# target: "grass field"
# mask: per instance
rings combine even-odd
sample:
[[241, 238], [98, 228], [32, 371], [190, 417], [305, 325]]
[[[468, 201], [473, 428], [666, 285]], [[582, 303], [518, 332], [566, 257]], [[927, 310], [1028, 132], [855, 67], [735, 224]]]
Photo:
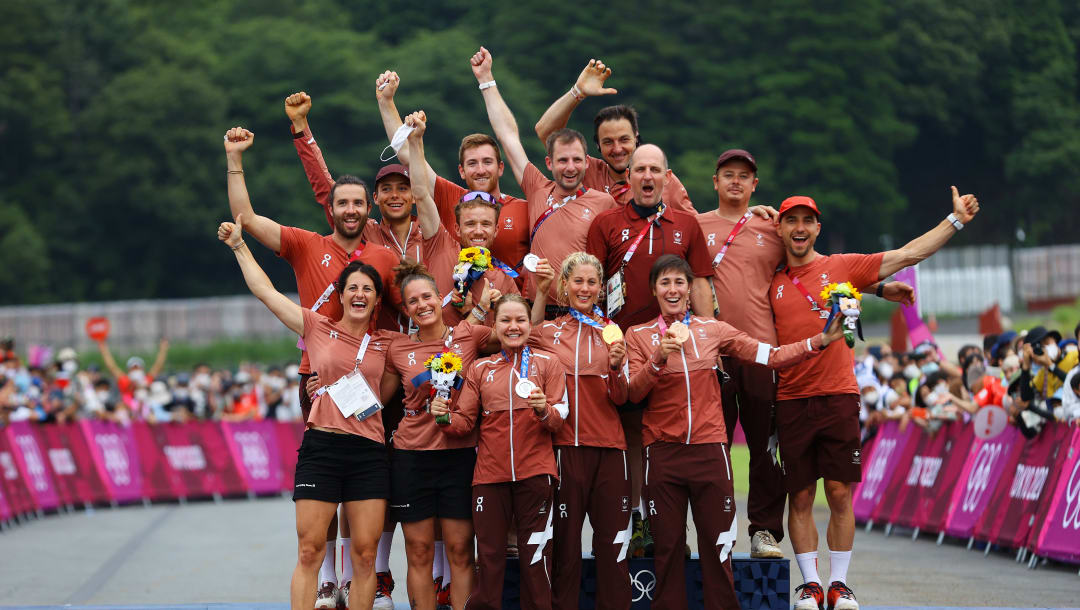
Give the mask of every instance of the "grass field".
[[[731, 450], [731, 458], [734, 475], [734, 489], [737, 496], [744, 497], [748, 494], [748, 489], [749, 451], [745, 444], [734, 444]], [[817, 492], [815, 496], [815, 505], [827, 506], [824, 494], [822, 481], [819, 479]]]

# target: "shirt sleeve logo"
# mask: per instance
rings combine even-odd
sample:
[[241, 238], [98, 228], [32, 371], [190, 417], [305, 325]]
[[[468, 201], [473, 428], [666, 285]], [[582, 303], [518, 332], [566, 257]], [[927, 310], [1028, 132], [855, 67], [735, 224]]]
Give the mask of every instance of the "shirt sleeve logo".
[[775, 298], [777, 300], [781, 299], [783, 297], [783, 293], [784, 285], [782, 284], [778, 286]]

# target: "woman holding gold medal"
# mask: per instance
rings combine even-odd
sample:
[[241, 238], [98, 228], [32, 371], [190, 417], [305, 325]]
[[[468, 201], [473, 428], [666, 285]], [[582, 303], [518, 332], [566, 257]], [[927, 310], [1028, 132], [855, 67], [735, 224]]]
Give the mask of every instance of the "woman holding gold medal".
[[350, 262], [342, 271], [335, 285], [344, 313], [339, 323], [296, 304], [274, 287], [242, 240], [242, 215], [233, 223], [225, 222], [220, 224], [217, 236], [233, 250], [249, 288], [287, 327], [303, 337], [312, 366], [330, 383], [316, 392], [297, 460], [294, 490], [299, 557], [291, 580], [291, 607], [295, 610], [310, 610], [315, 605], [317, 573], [325, 555], [326, 531], [339, 503], [343, 503], [352, 533], [352, 568], [349, 603], [358, 608], [372, 606], [376, 590], [375, 557], [390, 493], [389, 467], [380, 412], [383, 402], [393, 396], [397, 379], [383, 373], [393, 332], [373, 331], [372, 313], [378, 308], [383, 289], [378, 271], [359, 261]]
[[494, 331], [502, 352], [475, 362], [468, 372], [466, 383], [451, 410], [449, 400], [437, 395], [431, 402], [431, 413], [448, 419], [436, 419], [447, 436], [460, 437], [479, 429], [478, 447], [472, 485], [473, 521], [477, 537], [478, 578], [468, 608], [502, 609], [502, 590], [506, 560], [506, 535], [511, 526], [518, 532], [522, 608], [551, 608], [551, 562], [549, 545], [554, 509], [552, 505], [553, 481], [557, 474], [552, 439], [567, 415], [564, 369], [555, 355], [528, 346], [531, 328], [529, 304], [519, 295], [511, 294], [500, 297], [493, 306], [495, 314]]
[[[404, 390], [404, 415], [392, 439], [390, 512], [392, 518], [402, 524], [408, 564], [407, 586], [411, 605], [420, 608], [434, 608], [436, 599], [431, 577], [436, 538], [436, 524], [440, 527], [451, 572], [450, 597], [453, 608], [462, 608], [472, 589], [473, 571], [473, 538], [471, 485], [476, 456], [476, 434], [450, 438], [439, 431], [428, 404], [441, 394], [445, 400], [460, 387], [478, 354], [495, 352], [498, 345], [490, 329], [472, 314], [452, 327], [444, 322], [442, 300], [435, 281], [422, 264], [406, 262], [397, 267], [395, 282], [401, 293], [402, 310], [418, 330], [410, 335], [397, 335], [391, 346], [387, 364], [388, 374], [399, 380]], [[478, 304], [486, 310], [495, 291], [487, 289]]]
[[843, 324], [834, 319], [827, 331], [779, 348], [760, 342], [724, 322], [692, 315], [688, 310], [690, 284], [694, 276], [686, 260], [665, 254], [651, 268], [649, 280], [662, 313], [656, 320], [629, 328], [626, 338], [630, 370], [629, 400], [646, 402], [643, 417], [643, 443], [645, 448], [643, 497], [655, 544], [656, 591], [653, 600], [659, 607], [687, 607], [684, 572], [685, 526], [688, 501], [693, 512], [703, 573], [711, 575], [703, 583], [705, 609], [738, 607], [730, 560], [737, 530], [731, 470], [719, 386], [714, 370], [721, 355], [774, 368], [788, 367], [815, 355], [832, 341], [843, 340]]
[[529, 345], [555, 353], [565, 370], [569, 412], [565, 422], [556, 434], [554, 440], [559, 480], [555, 490], [553, 608], [578, 608], [581, 575], [581, 532], [586, 513], [593, 528], [592, 550], [596, 558], [597, 608], [626, 609], [631, 603], [628, 562], [631, 515], [631, 485], [625, 438], [616, 405], [626, 403], [628, 388], [625, 345], [620, 328], [605, 317], [597, 304], [604, 282], [601, 263], [594, 255], [579, 251], [566, 256], [559, 271], [556, 294], [569, 313], [543, 323], [547, 292], [556, 274], [545, 259], [538, 262], [534, 275], [537, 291], [532, 313], [533, 329]]

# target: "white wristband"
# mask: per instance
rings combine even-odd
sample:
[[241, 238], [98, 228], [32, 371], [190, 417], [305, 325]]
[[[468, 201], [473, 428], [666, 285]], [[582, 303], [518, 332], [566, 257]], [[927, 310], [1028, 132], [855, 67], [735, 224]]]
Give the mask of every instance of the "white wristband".
[[963, 229], [965, 225], [956, 217], [954, 213], [950, 213], [947, 217], [947, 219], [954, 227], [958, 232]]
[[570, 90], [570, 94], [579, 102], [584, 100], [586, 96], [580, 90], [575, 83]]
[[483, 90], [496, 86], [496, 82], [495, 80], [491, 80], [483, 83], [480, 83], [478, 87], [481, 90]]

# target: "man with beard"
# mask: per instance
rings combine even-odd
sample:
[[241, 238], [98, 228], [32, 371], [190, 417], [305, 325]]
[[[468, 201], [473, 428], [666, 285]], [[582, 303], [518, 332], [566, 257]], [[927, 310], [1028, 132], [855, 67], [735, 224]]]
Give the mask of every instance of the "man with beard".
[[[718, 197], [717, 209], [697, 215], [712, 264], [712, 285], [718, 307], [717, 318], [763, 342], [775, 345], [777, 340], [769, 298], [769, 287], [778, 266], [784, 261], [785, 251], [773, 221], [750, 214], [750, 200], [758, 184], [756, 160], [747, 150], [729, 149], [718, 156], [713, 181]], [[776, 390], [775, 374], [771, 369], [725, 357], [722, 363], [730, 381], [721, 386], [726, 430], [733, 431], [737, 422], [741, 422], [750, 454], [747, 508], [752, 557], [765, 558], [783, 557], [778, 542], [784, 538], [783, 518], [786, 495], [779, 466], [769, 451], [769, 440], [773, 430], [773, 407]], [[914, 292], [905, 283], [890, 282], [881, 295], [892, 301], [911, 300]]]
[[[796, 610], [813, 610], [827, 607], [837, 610], [858, 610], [858, 604], [846, 580], [853, 544], [855, 522], [852, 507], [852, 484], [861, 480], [860, 395], [853, 368], [854, 352], [845, 342], [835, 341], [813, 359], [780, 371], [776, 399], [776, 416], [784, 481], [789, 497], [788, 529], [804, 583], [795, 589], [800, 594], [794, 606]], [[821, 293], [827, 285], [849, 282], [854, 286], [867, 286], [931, 256], [978, 214], [979, 206], [974, 194], [961, 196], [952, 186], [952, 212], [933, 229], [896, 250], [867, 255], [855, 254], [820, 255], [813, 248], [821, 228], [819, 208], [811, 197], [791, 196], [780, 205], [778, 232], [786, 251], [786, 266], [775, 274], [769, 292], [777, 338], [780, 343], [795, 341], [824, 327], [829, 316], [830, 304]], [[830, 550], [830, 586], [826, 595], [817, 571], [818, 536], [813, 513], [816, 480], [822, 477], [830, 514], [827, 539]]]
[[[467, 192], [487, 192], [501, 207], [497, 221], [497, 232], [492, 243], [486, 246], [496, 258], [519, 270], [522, 259], [529, 250], [527, 201], [501, 192], [499, 183], [504, 171], [504, 165], [496, 140], [487, 134], [473, 133], [464, 137], [459, 148], [459, 175], [469, 189], [464, 188], [437, 175], [430, 165], [425, 163], [428, 184], [434, 185], [432, 195], [438, 210], [441, 222], [451, 235], [456, 235], [458, 227], [455, 208]], [[386, 71], [376, 80], [376, 96], [387, 137], [391, 141], [403, 123], [394, 101], [394, 96], [400, 84], [400, 78], [396, 72]], [[402, 164], [412, 167], [406, 145], [396, 152]]]
[[[482, 46], [470, 61], [484, 99], [490, 122], [516, 178], [527, 198], [530, 227], [531, 253], [558, 269], [568, 253], [585, 250], [588, 227], [598, 214], [616, 206], [614, 198], [599, 190], [582, 186], [586, 168], [586, 147], [584, 137], [577, 131], [566, 129], [554, 131], [546, 139], [546, 163], [555, 180], [549, 180], [529, 161], [521, 143], [516, 121], [501, 95], [492, 74], [492, 54]], [[557, 303], [556, 286], [553, 282], [548, 296], [551, 303]], [[535, 286], [531, 276], [528, 281], [528, 294], [535, 295]], [[558, 305], [550, 305], [548, 317], [553, 318], [559, 310]]]
[[[594, 118], [594, 139], [602, 158], [587, 157], [587, 167], [583, 181], [586, 187], [607, 192], [620, 204], [628, 203], [633, 196], [627, 174], [630, 158], [641, 142], [638, 125], [638, 116], [636, 110], [630, 106], [620, 104], [601, 109]], [[611, 70], [602, 61], [591, 59], [579, 76], [574, 86], [552, 104], [535, 125], [536, 132], [541, 141], [546, 141], [550, 134], [559, 129], [565, 128], [574, 109], [587, 97], [614, 94], [618, 92], [614, 89], [604, 87], [604, 83], [611, 74]], [[685, 188], [676, 176], [670, 171], [662, 193], [662, 198], [667, 206], [692, 214], [696, 212]]]
[[[365, 183], [355, 176], [342, 175], [331, 186], [327, 194], [327, 212], [334, 232], [326, 236], [294, 227], [283, 226], [254, 212], [248, 195], [242, 167], [242, 153], [253, 145], [254, 133], [237, 126], [225, 133], [229, 205], [233, 218], [243, 214], [243, 228], [259, 242], [288, 261], [294, 270], [301, 305], [337, 321], [343, 316], [340, 300], [334, 297], [336, 280], [350, 260], [359, 260], [372, 266], [379, 272], [385, 286], [392, 286], [393, 268], [400, 258], [382, 245], [366, 240], [364, 236], [370, 208], [369, 192]], [[334, 562], [338, 527], [336, 517], [328, 528], [327, 541], [336, 541], [327, 545], [326, 555], [320, 572], [317, 608], [335, 608], [340, 596], [347, 599], [350, 580], [338, 588]], [[305, 388], [312, 373], [306, 350], [301, 359], [300, 403], [305, 422], [311, 410], [311, 398]], [[389, 290], [379, 320], [380, 329], [385, 319], [394, 320], [399, 299], [394, 300], [396, 290]], [[349, 550], [350, 536], [346, 521], [342, 518], [342, 537], [344, 548], [344, 575], [352, 575]]]

